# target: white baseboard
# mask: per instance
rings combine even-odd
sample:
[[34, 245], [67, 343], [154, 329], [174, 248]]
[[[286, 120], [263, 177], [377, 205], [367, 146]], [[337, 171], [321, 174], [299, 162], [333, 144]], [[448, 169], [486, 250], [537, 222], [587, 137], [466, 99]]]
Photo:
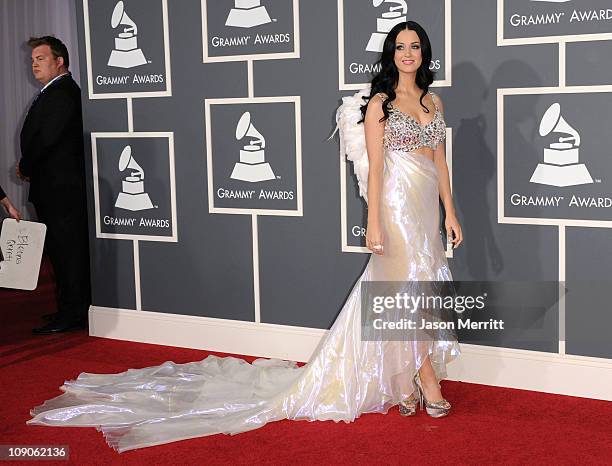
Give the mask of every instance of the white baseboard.
[[[153, 312], [92, 306], [89, 312], [90, 335], [100, 337], [253, 356], [300, 361], [307, 361], [325, 331], [320, 329]], [[462, 355], [448, 366], [448, 379], [490, 385], [612, 401], [612, 360], [607, 359], [465, 344], [461, 344]]]

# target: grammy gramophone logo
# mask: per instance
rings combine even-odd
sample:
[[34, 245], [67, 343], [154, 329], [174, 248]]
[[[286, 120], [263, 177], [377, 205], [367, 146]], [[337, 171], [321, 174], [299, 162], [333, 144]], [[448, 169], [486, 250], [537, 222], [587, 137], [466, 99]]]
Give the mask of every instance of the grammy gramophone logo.
[[129, 173], [122, 182], [122, 190], [119, 194], [115, 203], [115, 207], [126, 210], [135, 211], [150, 209], [154, 208], [149, 196], [144, 189], [144, 171], [132, 156], [131, 146], [127, 144], [120, 155], [118, 167], [121, 173], [129, 169]]
[[237, 140], [241, 140], [246, 137], [250, 138], [240, 151], [240, 161], [236, 163], [231, 174], [230, 178], [243, 181], [252, 182], [257, 182], [275, 179], [275, 176], [269, 163], [265, 162], [265, 139], [261, 133], [252, 125], [249, 111], [243, 113], [237, 124], [235, 136]]
[[120, 0], [116, 4], [111, 17], [111, 27], [116, 30], [119, 26], [123, 26], [122, 30], [117, 35], [114, 40], [115, 46], [111, 53], [107, 65], [120, 68], [132, 68], [148, 63], [142, 51], [137, 44], [137, 38], [138, 28], [125, 11], [124, 2]]
[[234, 8], [231, 9], [224, 25], [243, 28], [249, 28], [272, 22], [272, 21], [265, 7], [260, 4], [260, 0], [234, 0]]
[[561, 187], [592, 183], [594, 182], [586, 166], [579, 162], [579, 148], [581, 141], [579, 133], [565, 121], [561, 114], [560, 103], [553, 103], [546, 111], [541, 120], [538, 133], [543, 137], [553, 133], [567, 134], [569, 136], [560, 136], [557, 141], [544, 148], [544, 161], [537, 166], [529, 182]]
[[390, 5], [387, 11], [384, 11], [376, 21], [377, 25], [377, 30], [371, 36], [366, 47], [366, 51], [375, 52], [382, 52], [385, 39], [388, 33], [395, 25], [407, 21], [407, 12], [408, 8], [405, 0], [373, 0], [373, 6], [377, 8], [384, 4], [388, 4]]

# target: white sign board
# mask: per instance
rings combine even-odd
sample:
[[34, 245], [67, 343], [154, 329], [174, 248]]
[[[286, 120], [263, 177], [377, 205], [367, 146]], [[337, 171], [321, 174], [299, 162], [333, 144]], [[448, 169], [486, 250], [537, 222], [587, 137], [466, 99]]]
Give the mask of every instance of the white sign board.
[[22, 221], [18, 222], [8, 218], [3, 220], [0, 236], [0, 248], [2, 255], [0, 266], [0, 287], [28, 290], [34, 290], [37, 285], [43, 250], [45, 236], [47, 227], [41, 223]]

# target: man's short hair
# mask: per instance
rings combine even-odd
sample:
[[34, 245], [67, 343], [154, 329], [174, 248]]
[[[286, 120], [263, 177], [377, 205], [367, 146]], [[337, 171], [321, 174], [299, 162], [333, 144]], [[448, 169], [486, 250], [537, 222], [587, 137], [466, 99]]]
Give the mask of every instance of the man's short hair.
[[50, 48], [53, 55], [55, 59], [62, 57], [64, 61], [64, 65], [67, 70], [69, 66], [69, 56], [67, 48], [64, 43], [60, 40], [53, 36], [43, 36], [41, 37], [31, 37], [27, 42], [29, 46], [33, 49], [39, 46], [44, 45], [48, 45]]

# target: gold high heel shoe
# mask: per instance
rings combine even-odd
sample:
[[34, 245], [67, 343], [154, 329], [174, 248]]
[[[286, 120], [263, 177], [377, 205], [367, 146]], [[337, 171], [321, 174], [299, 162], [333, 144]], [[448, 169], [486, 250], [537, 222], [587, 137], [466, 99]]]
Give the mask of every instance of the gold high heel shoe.
[[405, 416], [412, 416], [416, 415], [416, 412], [418, 401], [413, 394], [408, 399], [404, 400], [399, 403], [399, 411], [400, 415]]
[[417, 387], [419, 395], [419, 403], [422, 410], [423, 408], [423, 403], [425, 404], [425, 408], [428, 415], [435, 418], [442, 417], [448, 415], [451, 408], [451, 404], [445, 399], [435, 402], [430, 402], [426, 399], [418, 377], [418, 373], [414, 377], [414, 381]]

